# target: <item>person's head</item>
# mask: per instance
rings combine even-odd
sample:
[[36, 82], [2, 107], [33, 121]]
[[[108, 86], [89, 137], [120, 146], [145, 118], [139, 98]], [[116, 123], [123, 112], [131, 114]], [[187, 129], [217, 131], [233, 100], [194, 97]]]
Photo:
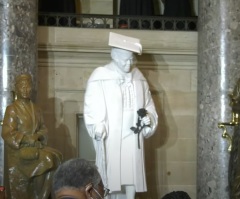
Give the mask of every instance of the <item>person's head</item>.
[[55, 173], [53, 178], [52, 191], [52, 195], [54, 199], [102, 199], [107, 194], [109, 190], [105, 189], [102, 182], [101, 178], [96, 166], [90, 162], [84, 159], [76, 158], [67, 161], [60, 165], [57, 169]]
[[15, 91], [18, 99], [30, 99], [32, 90], [32, 78], [30, 74], [26, 73], [27, 74], [22, 74], [17, 76], [16, 78], [15, 87]]
[[125, 73], [129, 73], [131, 71], [134, 59], [134, 57], [133, 52], [129, 51], [124, 49], [116, 48], [113, 47], [111, 51], [111, 56], [113, 61], [117, 67], [120, 72]]

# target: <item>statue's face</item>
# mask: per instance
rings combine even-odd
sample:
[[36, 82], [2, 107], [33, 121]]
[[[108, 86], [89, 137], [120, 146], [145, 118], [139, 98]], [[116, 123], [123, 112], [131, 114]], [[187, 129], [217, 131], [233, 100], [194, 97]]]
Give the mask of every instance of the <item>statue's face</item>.
[[119, 70], [124, 73], [129, 73], [131, 70], [131, 68], [133, 64], [133, 53], [129, 51], [125, 50], [120, 50], [116, 49], [114, 53], [114, 57], [113, 58]]
[[16, 86], [16, 91], [18, 99], [30, 99], [32, 88], [32, 86], [31, 81], [27, 80], [28, 79], [24, 79], [20, 81]]

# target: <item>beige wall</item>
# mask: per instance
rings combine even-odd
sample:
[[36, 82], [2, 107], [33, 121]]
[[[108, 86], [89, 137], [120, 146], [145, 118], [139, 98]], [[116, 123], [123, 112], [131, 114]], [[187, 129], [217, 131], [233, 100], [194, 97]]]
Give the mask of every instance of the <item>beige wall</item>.
[[[140, 38], [143, 45], [143, 55], [137, 57], [139, 67], [149, 82], [159, 115], [159, 127], [155, 135], [145, 141], [146, 147], [146, 163], [148, 192], [136, 195], [138, 199], [156, 199], [171, 191], [182, 190], [187, 191], [190, 195], [192, 199], [196, 198], [196, 114], [197, 104], [196, 100], [197, 68], [197, 32], [152, 31], [112, 30], [115, 32]], [[44, 116], [49, 132], [49, 145], [58, 149], [63, 153], [66, 159], [78, 156], [78, 138], [76, 114], [82, 113], [83, 107], [83, 99], [87, 81], [92, 71], [98, 66], [106, 64], [110, 61], [110, 49], [107, 45], [109, 30], [97, 29], [85, 29], [53, 28], [39, 27], [39, 79], [38, 102], [44, 112]]]

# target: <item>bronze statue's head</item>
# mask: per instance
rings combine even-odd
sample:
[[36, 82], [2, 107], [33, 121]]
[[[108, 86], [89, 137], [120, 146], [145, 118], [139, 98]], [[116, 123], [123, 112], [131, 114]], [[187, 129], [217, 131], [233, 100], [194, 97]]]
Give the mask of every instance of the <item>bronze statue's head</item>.
[[32, 88], [32, 78], [30, 74], [29, 73], [25, 73], [25, 74], [18, 75], [16, 78], [15, 83], [15, 91], [18, 99], [19, 98], [27, 98], [25, 99], [29, 98], [30, 99]]

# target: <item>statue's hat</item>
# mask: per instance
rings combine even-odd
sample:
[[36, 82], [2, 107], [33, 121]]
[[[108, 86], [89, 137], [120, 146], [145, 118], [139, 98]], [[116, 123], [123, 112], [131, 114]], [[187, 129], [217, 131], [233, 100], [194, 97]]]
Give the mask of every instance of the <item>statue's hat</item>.
[[114, 47], [123, 49], [137, 53], [140, 55], [141, 55], [142, 51], [142, 46], [140, 42], [140, 39], [123, 35], [111, 32], [109, 34], [109, 41], [108, 45]]

